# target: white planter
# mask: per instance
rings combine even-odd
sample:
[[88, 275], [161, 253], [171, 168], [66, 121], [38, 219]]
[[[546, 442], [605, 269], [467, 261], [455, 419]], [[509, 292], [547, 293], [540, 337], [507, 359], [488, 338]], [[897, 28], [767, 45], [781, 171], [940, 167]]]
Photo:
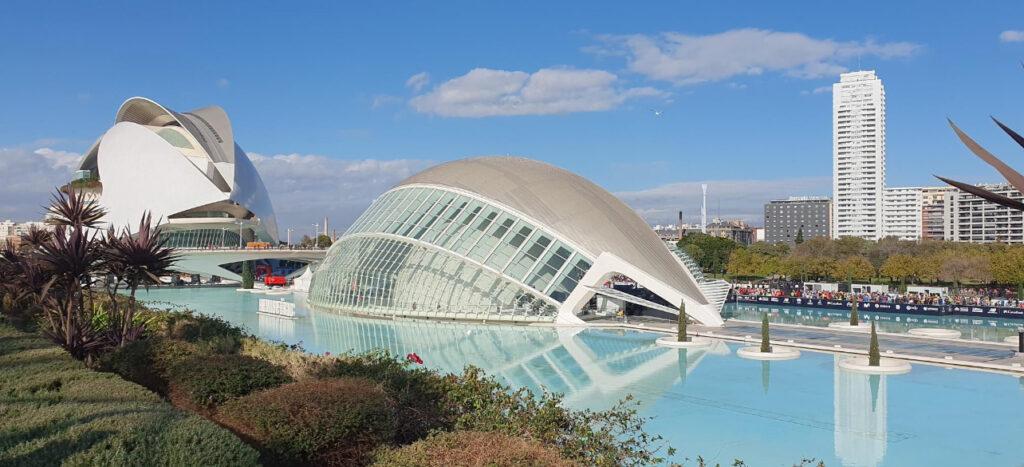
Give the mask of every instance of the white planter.
[[863, 332], [870, 332], [871, 327], [870, 323], [866, 323], [862, 322], [855, 326], [849, 324], [849, 322], [833, 322], [828, 325], [829, 329], [830, 328], [848, 331]]
[[750, 346], [741, 348], [737, 351], [737, 355], [743, 358], [755, 360], [789, 360], [798, 358], [800, 355], [800, 351], [796, 349], [788, 347], [784, 347], [777, 345], [772, 345], [772, 352], [760, 352], [760, 346]]
[[910, 372], [912, 368], [909, 362], [902, 360], [887, 358], [881, 358], [878, 366], [870, 366], [868, 356], [857, 356], [847, 358], [840, 360], [839, 365], [841, 369], [853, 372], [866, 374], [889, 375], [893, 375], [902, 374]]
[[960, 331], [950, 329], [934, 328], [915, 328], [909, 330], [907, 334], [918, 336], [937, 338], [958, 339], [961, 335]]
[[677, 348], [702, 348], [710, 346], [712, 343], [711, 339], [697, 336], [691, 336], [689, 341], [678, 341], [676, 336], [666, 336], [657, 338], [656, 345], [664, 347]]

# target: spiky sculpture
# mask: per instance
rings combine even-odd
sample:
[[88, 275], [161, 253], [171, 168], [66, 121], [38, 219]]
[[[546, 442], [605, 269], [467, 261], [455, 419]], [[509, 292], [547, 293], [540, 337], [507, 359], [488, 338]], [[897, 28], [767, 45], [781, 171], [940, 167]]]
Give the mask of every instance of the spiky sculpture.
[[[1019, 191], [1024, 192], [1024, 176], [1010, 167], [978, 144], [949, 119], [949, 124], [958, 137], [971, 152], [993, 167], [1015, 188]], [[1013, 199], [987, 190], [977, 186], [937, 176], [935, 177], [954, 187], [1000, 205], [1013, 209], [1024, 211], [1024, 203]], [[1008, 127], [992, 116], [993, 121], [1019, 145], [1024, 147], [1024, 137]]]

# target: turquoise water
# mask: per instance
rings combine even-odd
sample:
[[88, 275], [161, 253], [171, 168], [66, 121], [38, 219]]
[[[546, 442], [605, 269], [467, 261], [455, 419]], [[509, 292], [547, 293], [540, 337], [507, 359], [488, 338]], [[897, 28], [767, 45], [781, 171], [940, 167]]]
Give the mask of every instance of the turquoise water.
[[[883, 313], [862, 310], [858, 313], [861, 319], [873, 319], [881, 332], [905, 333], [912, 328], [947, 328], [961, 331], [961, 339], [994, 342], [1002, 342], [1004, 338], [1017, 335], [1017, 329], [1024, 325], [1024, 320], [950, 315], [944, 316], [934, 316], [907, 314]], [[832, 322], [848, 322], [850, 314], [848, 310], [741, 303], [727, 303], [723, 308], [723, 317], [754, 321], [761, 321], [763, 312], [768, 312], [771, 323], [801, 324], [809, 326], [826, 327]]]
[[699, 455], [727, 466], [737, 457], [754, 466], [790, 466], [804, 458], [819, 458], [829, 466], [1024, 466], [1024, 378], [915, 364], [910, 374], [884, 377], [860, 375], [839, 370], [832, 354], [804, 352], [798, 360], [766, 363], [735, 357], [736, 345], [719, 342], [707, 350], [687, 351], [655, 347], [653, 333], [602, 329], [570, 330], [539, 327], [367, 319], [312, 311], [306, 317], [291, 321], [256, 314], [259, 299], [279, 299], [221, 289], [161, 289], [142, 294], [144, 299], [171, 302], [222, 317], [264, 338], [302, 344], [309, 352], [340, 352], [381, 347], [400, 355], [416, 351], [429, 367], [452, 372], [468, 364], [478, 365], [512, 385], [563, 392], [569, 405], [578, 408], [606, 408], [629, 393], [641, 400], [642, 414], [654, 417], [648, 429], [664, 436], [681, 452], [676, 460]]

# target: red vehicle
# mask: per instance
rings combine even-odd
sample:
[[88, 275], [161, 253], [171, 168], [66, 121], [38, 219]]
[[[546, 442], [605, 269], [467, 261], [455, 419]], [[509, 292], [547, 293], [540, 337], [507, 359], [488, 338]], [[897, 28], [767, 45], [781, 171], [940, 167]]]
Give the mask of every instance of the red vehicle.
[[285, 276], [280, 276], [268, 274], [268, 275], [264, 276], [264, 284], [268, 286], [283, 286], [287, 285], [287, 280]]

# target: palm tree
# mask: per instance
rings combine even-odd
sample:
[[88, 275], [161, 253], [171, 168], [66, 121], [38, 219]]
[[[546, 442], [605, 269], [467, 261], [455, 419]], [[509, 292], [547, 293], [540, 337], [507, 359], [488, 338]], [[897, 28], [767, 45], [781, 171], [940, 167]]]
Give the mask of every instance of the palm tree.
[[48, 326], [43, 332], [78, 358], [89, 359], [94, 352], [106, 344], [106, 339], [94, 328], [91, 303], [86, 307], [86, 291], [101, 260], [100, 250], [94, 235], [88, 232], [82, 224], [70, 226], [58, 225], [51, 240], [39, 248], [39, 260], [50, 276], [41, 293], [41, 303]]
[[52, 195], [51, 205], [46, 209], [50, 215], [49, 222], [56, 225], [63, 225], [69, 227], [79, 225], [95, 229], [99, 224], [101, 219], [106, 213], [94, 199], [87, 199], [82, 195], [81, 191], [70, 189], [66, 191], [58, 191]]
[[[165, 246], [166, 239], [159, 235], [159, 225], [153, 225], [150, 213], [146, 212], [140, 221], [137, 232], [133, 234], [126, 228], [120, 235], [115, 235], [113, 229], [109, 229], [104, 244], [105, 256], [104, 271], [108, 276], [108, 291], [111, 296], [111, 336], [114, 342], [120, 346], [137, 339], [144, 329], [144, 325], [134, 325], [137, 308], [136, 294], [139, 287], [148, 287], [159, 282], [159, 277], [170, 273], [170, 268], [177, 259], [172, 249]], [[116, 296], [117, 289], [122, 282], [129, 293], [128, 306], [123, 310], [117, 305]]]

